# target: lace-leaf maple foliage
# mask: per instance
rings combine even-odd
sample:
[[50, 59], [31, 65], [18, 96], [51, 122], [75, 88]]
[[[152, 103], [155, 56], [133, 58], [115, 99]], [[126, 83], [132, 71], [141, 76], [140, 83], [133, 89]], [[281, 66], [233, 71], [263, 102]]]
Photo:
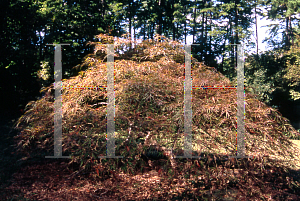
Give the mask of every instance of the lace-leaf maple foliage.
[[[128, 173], [134, 173], [148, 166], [147, 161], [142, 157], [149, 146], [155, 146], [168, 158], [163, 160], [172, 160], [171, 164], [165, 161], [161, 161], [160, 165], [167, 169], [188, 168], [183, 165], [177, 165], [171, 154], [181, 154], [184, 143], [184, 75], [185, 70], [184, 61], [184, 50], [178, 41], [173, 41], [158, 35], [154, 39], [134, 44], [134, 48], [129, 48], [132, 43], [131, 38], [115, 38], [105, 35], [97, 35], [101, 42], [90, 42], [89, 45], [95, 45], [94, 53], [86, 56], [81, 67], [87, 69], [81, 72], [78, 76], [63, 80], [61, 84], [72, 88], [62, 88], [62, 111], [63, 155], [71, 155], [70, 164], [75, 163], [86, 169], [90, 169], [99, 164], [105, 169], [121, 170]], [[192, 142], [194, 154], [208, 153], [223, 156], [227, 155], [234, 156], [236, 152], [236, 90], [218, 89], [192, 89], [193, 125], [192, 129], [193, 137]], [[288, 138], [288, 134], [299, 135], [284, 117], [280, 115], [278, 111], [257, 100], [246, 88], [245, 145], [247, 155], [258, 157], [267, 157], [268, 160], [256, 160], [257, 166], [276, 165], [280, 164], [287, 166], [295, 165], [296, 149]], [[48, 93], [41, 99], [30, 103], [26, 112], [17, 122], [16, 127], [20, 132], [16, 139], [19, 151], [25, 152], [29, 155], [40, 154], [42, 149], [53, 155], [54, 115], [54, 109], [53, 98], [48, 98], [54, 96], [53, 84], [47, 87]], [[105, 86], [107, 82], [107, 69], [105, 59], [107, 43], [114, 43], [115, 49], [115, 133], [116, 155], [123, 155], [123, 159], [99, 159], [98, 155], [106, 155], [106, 108], [107, 94], [106, 89], [101, 88], [93, 89], [92, 86]], [[193, 58], [192, 63], [193, 86], [200, 86], [207, 85], [214, 86], [226, 86], [231, 85], [229, 79], [212, 68], [204, 65]], [[82, 86], [90, 86], [90, 88], [79, 88]], [[185, 163], [181, 159], [177, 163]], [[171, 148], [175, 152], [170, 152]]]

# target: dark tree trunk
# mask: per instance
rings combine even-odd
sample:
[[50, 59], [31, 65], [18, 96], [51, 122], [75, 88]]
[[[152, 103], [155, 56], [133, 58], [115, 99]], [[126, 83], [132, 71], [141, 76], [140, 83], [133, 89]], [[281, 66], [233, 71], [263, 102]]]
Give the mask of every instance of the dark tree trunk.
[[257, 11], [256, 10], [257, 6], [255, 1], [255, 19], [256, 33], [256, 53], [258, 57], [258, 29], [257, 26], [258, 28], [257, 17]]

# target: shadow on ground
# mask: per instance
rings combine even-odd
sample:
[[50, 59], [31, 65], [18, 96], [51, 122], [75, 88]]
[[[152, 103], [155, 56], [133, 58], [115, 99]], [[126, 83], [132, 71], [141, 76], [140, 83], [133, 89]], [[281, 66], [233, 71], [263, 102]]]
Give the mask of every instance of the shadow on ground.
[[[51, 200], [54, 198], [58, 198], [58, 200], [72, 200], [76, 198], [76, 200], [121, 200], [117, 197], [111, 196], [109, 191], [104, 191], [100, 193], [101, 188], [97, 187], [96, 183], [87, 175], [78, 175], [74, 178], [70, 179], [71, 172], [65, 168], [67, 160], [47, 160], [42, 156], [38, 158], [33, 158], [26, 160], [21, 159], [25, 156], [16, 155], [14, 147], [12, 146], [14, 143], [13, 138], [17, 133], [11, 130], [11, 128], [15, 120], [21, 115], [16, 112], [2, 111], [0, 118], [0, 132], [1, 136], [0, 147], [1, 152], [0, 157], [0, 178], [0, 200]], [[204, 196], [198, 197], [189, 189], [175, 196], [169, 200], [224, 200], [222, 201], [236, 200], [235, 198], [238, 193], [237, 189], [234, 187], [231, 189], [218, 189], [210, 193], [208, 189]], [[278, 191], [278, 195], [273, 195], [273, 200], [286, 200], [290, 199], [295, 200], [299, 199], [299, 192], [291, 192], [296, 189], [292, 188], [283, 192]], [[296, 181], [300, 182], [300, 170], [290, 170], [289, 177]], [[66, 192], [58, 195], [57, 189], [62, 189]], [[46, 193], [38, 192], [42, 189], [48, 189]], [[74, 191], [74, 189], [89, 189], [85, 191]], [[38, 199], [29, 199], [24, 197], [33, 197]], [[163, 197], [159, 197], [158, 200], [163, 200]], [[278, 177], [286, 177], [282, 175], [278, 175]], [[45, 198], [49, 196], [52, 199]], [[266, 196], [264, 200], [268, 200]], [[37, 188], [38, 186], [43, 188]]]

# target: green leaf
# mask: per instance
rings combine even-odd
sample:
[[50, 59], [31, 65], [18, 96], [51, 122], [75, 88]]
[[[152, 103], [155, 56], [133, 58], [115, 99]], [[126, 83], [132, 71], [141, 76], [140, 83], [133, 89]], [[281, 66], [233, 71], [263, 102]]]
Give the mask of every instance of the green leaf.
[[17, 64], [13, 61], [11, 61], [9, 65], [5, 67], [6, 69], [10, 67], [11, 66], [15, 65]]

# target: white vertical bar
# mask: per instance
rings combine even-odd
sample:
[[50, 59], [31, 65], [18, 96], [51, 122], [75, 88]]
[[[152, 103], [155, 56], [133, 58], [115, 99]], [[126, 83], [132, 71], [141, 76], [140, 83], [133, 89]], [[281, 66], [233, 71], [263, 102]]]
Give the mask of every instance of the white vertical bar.
[[243, 48], [242, 44], [237, 44], [237, 141], [237, 155], [235, 156], [231, 156], [228, 158], [250, 158], [250, 156], [245, 156], [245, 96], [244, 83], [245, 79], [244, 74], [244, 55]]
[[62, 81], [62, 65], [61, 60], [62, 62], [61, 44], [56, 44], [55, 47], [55, 51], [54, 62], [55, 60], [54, 67], [54, 80], [55, 78], [54, 86], [55, 90], [54, 115], [54, 156], [45, 156], [45, 158], [72, 158], [69, 156], [62, 156], [62, 99], [61, 95]]
[[175, 158], [201, 158], [198, 156], [192, 156], [192, 103], [191, 105], [192, 97], [192, 86], [191, 65], [191, 45], [186, 45], [185, 48], [185, 74], [184, 95], [184, 144], [184, 156], [175, 156]]
[[99, 158], [123, 158], [123, 156], [115, 156], [115, 102], [114, 81], [114, 44], [108, 44], [107, 47], [107, 97], [108, 101], [107, 108], [107, 156], [99, 156]]
[[237, 63], [237, 157], [241, 158], [245, 157], [245, 143], [244, 139], [245, 129], [245, 103], [244, 78], [244, 58], [243, 47], [241, 44], [237, 44], [237, 50], [238, 54]]
[[185, 136], [184, 145], [184, 155], [189, 158], [192, 156], [192, 107], [191, 103], [192, 97], [192, 87], [191, 66], [191, 47], [192, 46], [189, 45], [185, 46], [185, 59], [186, 57], [185, 64], [185, 74], [184, 95], [184, 132]]

